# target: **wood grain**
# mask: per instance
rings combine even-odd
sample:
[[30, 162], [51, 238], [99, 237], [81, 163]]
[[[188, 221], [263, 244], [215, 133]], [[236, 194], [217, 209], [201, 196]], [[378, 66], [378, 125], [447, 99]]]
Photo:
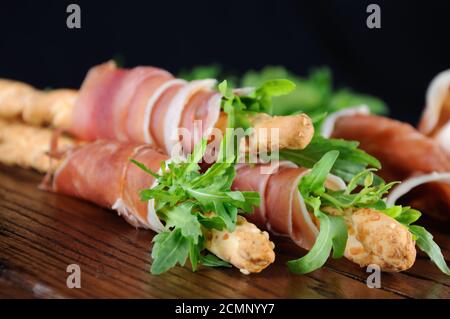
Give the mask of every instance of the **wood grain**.
[[[398, 274], [382, 274], [382, 289], [369, 289], [365, 282], [368, 275], [364, 270], [344, 259], [329, 261], [324, 268], [304, 276], [292, 275], [284, 264], [289, 260], [300, 256], [306, 253], [286, 239], [275, 238], [277, 258], [276, 263], [260, 274], [245, 276], [235, 269], [217, 269], [203, 268], [193, 274], [188, 267], [177, 267], [162, 276], [154, 276], [149, 273], [152, 232], [134, 229], [113, 212], [76, 199], [39, 191], [37, 186], [43, 176], [31, 171], [0, 166], [0, 298], [450, 298], [450, 279], [444, 275], [425, 257], [421, 254], [412, 270]], [[450, 259], [450, 236], [446, 230], [449, 226], [430, 222], [436, 239], [443, 249], [446, 260]], [[81, 268], [81, 289], [69, 289], [66, 285], [66, 267], [70, 264], [78, 264]]]

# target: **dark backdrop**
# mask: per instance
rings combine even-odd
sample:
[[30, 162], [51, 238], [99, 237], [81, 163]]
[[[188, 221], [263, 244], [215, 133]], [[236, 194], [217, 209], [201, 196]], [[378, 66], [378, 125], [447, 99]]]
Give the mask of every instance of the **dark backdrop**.
[[[424, 101], [425, 90], [431, 78], [440, 71], [450, 66], [450, 1], [360, 1], [356, 0], [302, 1], [276, 0], [268, 2], [219, 0], [201, 1], [89, 1], [1, 1], [0, 5], [0, 76], [25, 81], [39, 87], [78, 87], [89, 67], [113, 57], [120, 57], [128, 67], [140, 64], [161, 66], [175, 73], [183, 68], [216, 62], [223, 64], [226, 70], [242, 72], [250, 68], [258, 69], [268, 64], [285, 66], [300, 74], [305, 74], [313, 66], [329, 65], [332, 69], [338, 86], [346, 86], [381, 97], [390, 105], [392, 116], [415, 123], [419, 117]], [[69, 3], [79, 3], [82, 11], [82, 30], [71, 30], [66, 27], [66, 8]], [[371, 30], [366, 27], [366, 8], [369, 3], [380, 4], [382, 12], [382, 30]]]

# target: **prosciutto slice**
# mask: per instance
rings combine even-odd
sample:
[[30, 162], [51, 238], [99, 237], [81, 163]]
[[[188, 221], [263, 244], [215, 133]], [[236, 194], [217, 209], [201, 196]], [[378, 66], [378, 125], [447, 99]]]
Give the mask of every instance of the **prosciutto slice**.
[[427, 89], [426, 98], [426, 105], [419, 125], [419, 129], [423, 134], [433, 137], [450, 155], [450, 70], [446, 70], [438, 74], [432, 81]]
[[[81, 139], [91, 141], [98, 139], [116, 140], [121, 142], [138, 143], [146, 143], [159, 148], [170, 154], [175, 147], [180, 144], [179, 127], [187, 128], [187, 134], [183, 134], [182, 145], [186, 147], [185, 154], [190, 152], [195, 141], [208, 134], [215, 125], [219, 117], [221, 95], [211, 89], [217, 81], [210, 79], [188, 82], [175, 78], [169, 73], [161, 69], [150, 67], [138, 67], [131, 69], [119, 69], [113, 61], [91, 68], [86, 77], [73, 110], [72, 119], [68, 131], [73, 135]], [[201, 125], [199, 132], [194, 132], [194, 124], [197, 120]]]
[[69, 131], [77, 137], [87, 140], [93, 140], [98, 138], [113, 139], [121, 141], [128, 140], [125, 127], [127, 116], [128, 118], [129, 107], [137, 88], [142, 82], [151, 77], [155, 79], [159, 79], [156, 75], [171, 77], [166, 71], [152, 67], [138, 67], [131, 70], [121, 69], [117, 68], [114, 62], [109, 62], [93, 68], [89, 71], [83, 83], [73, 112], [72, 121]]
[[139, 190], [151, 187], [155, 181], [153, 177], [140, 169], [131, 162], [130, 158], [136, 159], [154, 171], [158, 171], [161, 162], [167, 160], [167, 156], [156, 151], [147, 145], [127, 145], [114, 142], [99, 141], [92, 143], [86, 144], [68, 153], [54, 174], [51, 187], [52, 191], [86, 200], [107, 208], [113, 208], [131, 224], [136, 227], [150, 228], [156, 231], [160, 231], [152, 221], [155, 217], [148, 214], [154, 213], [154, 209], [149, 208], [147, 203], [141, 201], [139, 197]]
[[[333, 137], [359, 141], [361, 148], [381, 161], [383, 167], [379, 174], [388, 181], [401, 181], [435, 172], [442, 173], [450, 172], [450, 155], [433, 139], [422, 134], [411, 125], [387, 118], [373, 115], [356, 115], [341, 118], [336, 122]], [[447, 182], [436, 180], [430, 180], [429, 182], [414, 189], [409, 195], [414, 202], [408, 201], [416, 207], [424, 210], [440, 218], [449, 218], [450, 196], [450, 186]]]
[[[256, 191], [260, 193], [261, 199], [260, 205], [253, 214], [248, 216], [248, 219], [257, 225], [265, 228], [277, 235], [285, 236], [290, 238], [299, 246], [306, 249], [311, 249], [318, 234], [318, 228], [312, 216], [308, 211], [304, 201], [298, 189], [298, 186], [301, 179], [309, 170], [297, 167], [291, 162], [284, 161], [280, 162], [276, 172], [270, 171], [270, 167], [277, 167], [273, 165], [268, 166], [267, 164], [251, 166], [243, 165], [238, 168], [237, 175], [233, 184], [233, 188], [237, 190]], [[330, 175], [326, 186], [336, 190], [345, 188], [345, 183], [338, 177]]]

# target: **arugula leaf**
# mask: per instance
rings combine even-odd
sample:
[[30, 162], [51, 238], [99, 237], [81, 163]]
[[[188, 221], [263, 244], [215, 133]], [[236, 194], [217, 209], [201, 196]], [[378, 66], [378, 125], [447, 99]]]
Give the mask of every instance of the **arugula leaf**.
[[339, 155], [339, 151], [330, 151], [323, 156], [321, 160], [314, 165], [312, 170], [302, 178], [300, 185], [300, 191], [305, 197], [309, 196], [310, 192], [321, 192], [325, 191], [324, 184], [335, 162]]
[[185, 69], [181, 71], [178, 75], [179, 78], [182, 78], [189, 81], [210, 78], [218, 78], [219, 76], [222, 72], [222, 67], [218, 64], [214, 64], [210, 65], [200, 66], [195, 67], [190, 70]]
[[130, 161], [141, 169], [155, 178], [159, 178], [160, 176], [149, 169], [143, 164], [133, 159], [130, 159]]
[[168, 232], [163, 232], [155, 236], [153, 240], [154, 244], [152, 251], [152, 256], [153, 260], [151, 268], [152, 274], [160, 274], [165, 272], [176, 265], [178, 263], [183, 266], [188, 256], [190, 248], [190, 244], [189, 239], [183, 236], [180, 229], [175, 229], [174, 231]]
[[[280, 159], [289, 160], [301, 167], [311, 168], [316, 163], [328, 152], [334, 150], [339, 151], [339, 156], [330, 172], [342, 178], [346, 181], [350, 181], [354, 176], [360, 173], [369, 166], [380, 168], [381, 166], [380, 162], [376, 159], [358, 148], [358, 142], [341, 140], [342, 139], [327, 139], [320, 136], [314, 136], [310, 144], [304, 150], [280, 150]], [[378, 182], [381, 179], [376, 178]]]
[[228, 85], [227, 79], [225, 80], [218, 85], [219, 90], [223, 96], [222, 103], [222, 108], [225, 113], [227, 113], [228, 118], [227, 128], [241, 128], [246, 129], [250, 127], [248, 116], [253, 114], [262, 112], [271, 114], [272, 98], [279, 96], [286, 95], [295, 89], [295, 84], [287, 79], [272, 79], [264, 82], [257, 88], [246, 93], [247, 94], [234, 93]]
[[199, 245], [197, 245], [192, 242], [190, 244], [189, 257], [191, 264], [192, 270], [194, 273], [197, 269], [198, 265], [200, 261], [201, 256], [199, 248]]
[[440, 249], [438, 245], [434, 242], [433, 237], [424, 227], [413, 225], [408, 227], [411, 233], [415, 235], [417, 239], [416, 243], [419, 248], [427, 254], [430, 258], [442, 272], [450, 276], [450, 271], [448, 267]]
[[403, 207], [401, 215], [396, 218], [397, 221], [405, 225], [409, 225], [417, 221], [421, 216], [422, 215], [420, 211], [413, 209], [409, 207]]
[[301, 77], [296, 75], [285, 68], [280, 66], [268, 66], [259, 71], [249, 71], [244, 74], [240, 83], [241, 86], [257, 86], [270, 79], [277, 78], [284, 78], [293, 82], [297, 86], [290, 94], [274, 98], [272, 113], [275, 115], [287, 115], [301, 111], [306, 113], [311, 116], [324, 112], [331, 113], [341, 109], [363, 104], [367, 105], [371, 111], [376, 114], [384, 114], [388, 113], [388, 109], [385, 103], [381, 100], [375, 97], [365, 94], [360, 94], [348, 89], [333, 90], [333, 81], [330, 69], [323, 67], [312, 70], [307, 77]]
[[262, 83], [262, 85], [256, 90], [257, 96], [258, 94], [263, 95], [267, 95], [271, 97], [281, 96], [284, 95], [288, 94], [294, 90], [295, 89], [295, 85], [293, 82], [286, 79], [277, 79], [273, 80], [268, 80]]
[[288, 262], [288, 266], [291, 271], [295, 273], [302, 274], [308, 273], [322, 267], [328, 258], [333, 248], [333, 258], [339, 258], [343, 256], [348, 236], [347, 228], [343, 216], [331, 216], [321, 211], [322, 201], [320, 195], [326, 193], [325, 184], [326, 180], [333, 166], [339, 155], [339, 151], [330, 151], [323, 156], [301, 180], [298, 187], [308, 207], [312, 208], [314, 215], [320, 220], [320, 231], [313, 247], [306, 255], [299, 259]]
[[304, 256], [299, 259], [290, 261], [288, 262], [288, 266], [291, 271], [298, 274], [305, 274], [313, 271], [323, 266], [328, 258], [333, 247], [333, 258], [340, 258], [343, 256], [348, 236], [347, 227], [342, 216], [333, 216], [317, 211], [316, 216], [320, 221], [320, 232], [312, 249]]
[[194, 207], [194, 202], [185, 202], [178, 205], [179, 206], [172, 207], [164, 212], [166, 225], [165, 224], [166, 228], [176, 228], [180, 229], [183, 237], [190, 238], [194, 244], [198, 243], [199, 239], [202, 235], [200, 224], [196, 216], [191, 212]]
[[213, 164], [207, 171], [202, 174], [198, 163], [202, 158], [206, 149], [206, 139], [197, 144], [193, 153], [183, 162], [161, 163], [161, 173], [157, 174], [153, 172], [143, 164], [133, 160], [133, 163], [157, 179], [157, 186], [150, 189], [141, 190], [140, 194], [142, 201], [155, 200], [155, 209], [159, 217], [165, 224], [166, 231], [156, 236], [152, 253], [153, 261], [151, 270], [155, 275], [166, 271], [177, 264], [184, 265], [185, 261], [189, 256], [193, 271], [202, 261], [202, 254], [205, 238], [204, 232], [213, 229], [232, 231], [236, 228], [237, 213], [251, 213], [254, 206], [259, 205], [259, 194], [255, 192], [246, 192], [232, 191], [231, 186], [236, 173], [234, 161], [230, 162]]
[[326, 112], [331, 113], [346, 108], [362, 104], [367, 105], [372, 113], [379, 114], [387, 114], [388, 110], [387, 106], [381, 99], [365, 94], [361, 94], [345, 88], [344, 89], [334, 90], [333, 85], [333, 78], [330, 69], [326, 67], [315, 68], [305, 77], [300, 77], [282, 66], [267, 66], [259, 71], [251, 70], [247, 71], [244, 75], [239, 78], [234, 74], [226, 74], [218, 64], [202, 66], [196, 67], [189, 71], [183, 70], [178, 76], [188, 80], [211, 78], [227, 78], [230, 87], [259, 87], [265, 82], [274, 79], [285, 79], [295, 84], [295, 88], [288, 94], [280, 96], [273, 96], [273, 108], [270, 109], [272, 115], [287, 115], [299, 112], [304, 112], [313, 117], [317, 114]]
[[[302, 274], [310, 272], [322, 266], [326, 261], [333, 248], [333, 258], [339, 258], [343, 256], [348, 236], [348, 232], [343, 215], [352, 213], [354, 208], [368, 207], [379, 211], [395, 219], [409, 229], [419, 248], [428, 254], [441, 271], [449, 275], [450, 273], [440, 250], [430, 234], [422, 226], [410, 225], [420, 218], [421, 212], [409, 207], [395, 206], [387, 208], [384, 196], [396, 182], [386, 184], [383, 180], [375, 185], [373, 169], [367, 169], [355, 175], [347, 185], [345, 190], [334, 191], [325, 188], [326, 177], [332, 170], [333, 164], [337, 163], [338, 151], [330, 151], [324, 155], [300, 181], [298, 188], [309, 210], [313, 212], [320, 222], [319, 234], [313, 247], [308, 254], [299, 259], [288, 262], [288, 266], [293, 272]], [[337, 216], [328, 214], [322, 211], [323, 208], [335, 208]], [[355, 191], [359, 184], [359, 190]]]
[[212, 254], [208, 254], [204, 256], [201, 256], [200, 261], [204, 266], [213, 267], [226, 267], [228, 268], [233, 267], [229, 263], [223, 260]]
[[382, 100], [375, 97], [363, 94], [359, 94], [352, 91], [348, 89], [341, 89], [333, 94], [330, 99], [329, 104], [329, 109], [333, 112], [353, 106], [362, 105], [367, 105], [372, 113], [377, 114], [383, 115], [388, 113], [388, 109], [386, 105]]
[[402, 224], [406, 226], [408, 226], [418, 220], [421, 216], [421, 212], [412, 208], [408, 206], [403, 207], [399, 205], [396, 205], [382, 210], [382, 212], [391, 217], [395, 219]]

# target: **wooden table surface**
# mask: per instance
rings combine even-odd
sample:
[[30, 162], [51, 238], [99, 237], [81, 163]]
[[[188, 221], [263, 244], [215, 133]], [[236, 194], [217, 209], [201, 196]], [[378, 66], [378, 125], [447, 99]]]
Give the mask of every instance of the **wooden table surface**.
[[[153, 232], [144, 230], [136, 230], [113, 212], [76, 199], [40, 191], [36, 188], [43, 175], [27, 170], [0, 166], [0, 297], [17, 298], [222, 298], [450, 298], [450, 278], [444, 275], [422, 254], [418, 256], [415, 266], [407, 272], [381, 275], [381, 289], [369, 289], [365, 282], [368, 275], [365, 270], [346, 260], [330, 260], [323, 269], [304, 276], [291, 274], [285, 265], [286, 261], [301, 256], [305, 252], [285, 239], [275, 238], [277, 258], [275, 263], [260, 274], [245, 276], [235, 269], [215, 269], [203, 268], [194, 274], [188, 267], [177, 267], [164, 275], [154, 276], [149, 273], [151, 260], [150, 251]], [[450, 236], [449, 225], [431, 222], [430, 229], [443, 250], [446, 259], [450, 260]], [[66, 269], [69, 264], [78, 264], [81, 269], [81, 289], [69, 289], [66, 285], [67, 274]]]

